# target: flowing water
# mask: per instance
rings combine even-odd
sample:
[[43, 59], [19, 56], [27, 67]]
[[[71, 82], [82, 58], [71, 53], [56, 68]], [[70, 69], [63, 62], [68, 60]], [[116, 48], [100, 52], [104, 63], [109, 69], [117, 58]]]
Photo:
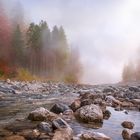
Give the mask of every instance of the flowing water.
[[[44, 94], [23, 94], [19, 95], [13, 94], [8, 94], [2, 99], [0, 99], [0, 126], [1, 128], [6, 125], [11, 123], [18, 119], [22, 119], [26, 117], [27, 117], [28, 113], [38, 107], [44, 107], [48, 109], [50, 109], [53, 104], [56, 103], [61, 102], [69, 104], [79, 95], [75, 94], [71, 94], [73, 95], [65, 94], [48, 94], [50, 95]], [[92, 124], [86, 124], [80, 123], [75, 120], [74, 120], [70, 122], [69, 123], [73, 129], [75, 135], [79, 134], [82, 132], [88, 131], [95, 132], [101, 132], [109, 136], [114, 140], [122, 140], [121, 133], [123, 129], [121, 125], [122, 122], [127, 120], [130, 121], [134, 122], [135, 125], [134, 130], [135, 131], [140, 131], [140, 112], [136, 111], [129, 111], [128, 114], [125, 114], [124, 111], [115, 111], [113, 108], [109, 107], [108, 108], [112, 114], [109, 120], [104, 120], [103, 125], [97, 126], [96, 126]]]

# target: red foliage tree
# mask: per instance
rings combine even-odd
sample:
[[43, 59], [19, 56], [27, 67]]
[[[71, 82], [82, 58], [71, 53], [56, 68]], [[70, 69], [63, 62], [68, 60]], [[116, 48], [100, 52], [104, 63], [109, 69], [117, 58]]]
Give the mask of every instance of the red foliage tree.
[[0, 70], [3, 71], [4, 74], [6, 72], [7, 74], [7, 70], [10, 71], [7, 69], [10, 69], [12, 62], [11, 64], [12, 59], [11, 61], [12, 58], [11, 57], [12, 53], [11, 48], [11, 25], [5, 12], [2, 6], [0, 6]]

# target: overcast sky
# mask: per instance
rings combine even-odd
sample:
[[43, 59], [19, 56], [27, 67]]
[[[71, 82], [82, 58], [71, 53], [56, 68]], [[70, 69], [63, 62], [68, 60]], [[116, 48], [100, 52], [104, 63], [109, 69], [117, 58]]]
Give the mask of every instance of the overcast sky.
[[[134, 58], [136, 52], [138, 47], [140, 47], [140, 0], [19, 0], [23, 5], [25, 14], [28, 19], [37, 23], [41, 20], [46, 20], [51, 28], [55, 25], [63, 25], [69, 42], [73, 46], [79, 48], [81, 53], [81, 60], [84, 68], [83, 77], [81, 77], [83, 83], [97, 84], [98, 83], [112, 83], [117, 82], [121, 80], [121, 75], [123, 66], [130, 58]], [[12, 2], [18, 0], [5, 0], [9, 5], [11, 1]]]

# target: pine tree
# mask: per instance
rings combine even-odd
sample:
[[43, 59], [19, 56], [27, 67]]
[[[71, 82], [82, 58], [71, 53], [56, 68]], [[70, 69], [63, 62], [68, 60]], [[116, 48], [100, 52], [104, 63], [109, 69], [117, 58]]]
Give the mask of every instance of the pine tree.
[[20, 31], [20, 27], [18, 24], [17, 27], [14, 29], [12, 37], [12, 48], [13, 52], [14, 64], [19, 67], [20, 66], [24, 66], [24, 58], [25, 60], [24, 55], [24, 48], [25, 48], [24, 44], [25, 46], [23, 36], [21, 30]]

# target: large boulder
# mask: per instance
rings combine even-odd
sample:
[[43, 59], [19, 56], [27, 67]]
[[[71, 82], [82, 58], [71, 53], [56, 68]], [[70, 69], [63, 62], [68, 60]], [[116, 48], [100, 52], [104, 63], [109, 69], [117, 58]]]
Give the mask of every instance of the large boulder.
[[124, 128], [133, 129], [134, 125], [134, 123], [129, 121], [123, 121], [125, 122], [121, 122], [123, 123], [121, 124]]
[[81, 140], [111, 140], [111, 138], [102, 133], [96, 132], [88, 132], [81, 135]]
[[130, 140], [140, 140], [140, 132], [136, 132], [131, 135]]
[[131, 136], [134, 132], [132, 130], [128, 129], [124, 129], [122, 132], [122, 136], [124, 140], [129, 140]]
[[91, 105], [87, 105], [80, 108], [75, 112], [75, 115], [77, 119], [83, 121], [84, 122], [88, 122], [86, 123], [91, 122], [102, 122], [103, 120], [103, 113], [100, 107], [96, 105], [92, 104]]
[[65, 112], [65, 111], [70, 109], [68, 106], [62, 103], [58, 103], [54, 105], [53, 106], [50, 110], [52, 112], [58, 114]]

